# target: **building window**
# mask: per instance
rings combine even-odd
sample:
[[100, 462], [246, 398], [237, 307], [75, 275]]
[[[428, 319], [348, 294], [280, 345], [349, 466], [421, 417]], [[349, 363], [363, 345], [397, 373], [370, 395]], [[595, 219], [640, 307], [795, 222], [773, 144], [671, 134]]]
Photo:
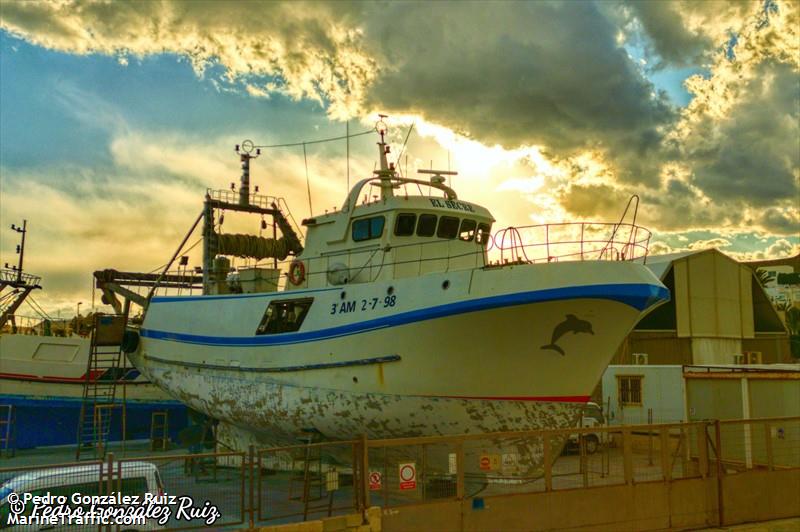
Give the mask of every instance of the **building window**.
[[357, 242], [372, 239], [381, 238], [385, 222], [384, 216], [375, 216], [377, 217], [366, 218], [353, 221], [352, 226], [352, 239]]
[[454, 217], [442, 216], [439, 221], [437, 232], [437, 237], [444, 239], [454, 239], [458, 235], [459, 225], [459, 219]]
[[475, 221], [468, 219], [464, 219], [461, 223], [459, 234], [458, 238], [463, 241], [472, 241], [475, 235], [477, 225]]
[[413, 236], [416, 223], [416, 215], [412, 213], [402, 213], [397, 216], [395, 227], [395, 236]]
[[436, 230], [437, 215], [429, 214], [420, 214], [416, 232], [417, 236], [428, 237], [433, 236]]
[[256, 335], [274, 334], [298, 331], [308, 313], [314, 298], [303, 298], [297, 299], [274, 301], [270, 302], [260, 323], [256, 331]]
[[478, 225], [478, 227], [475, 242], [485, 247], [487, 244], [490, 237], [491, 226], [487, 224], [482, 223]]
[[618, 376], [619, 398], [619, 402], [621, 406], [642, 406], [642, 376]]

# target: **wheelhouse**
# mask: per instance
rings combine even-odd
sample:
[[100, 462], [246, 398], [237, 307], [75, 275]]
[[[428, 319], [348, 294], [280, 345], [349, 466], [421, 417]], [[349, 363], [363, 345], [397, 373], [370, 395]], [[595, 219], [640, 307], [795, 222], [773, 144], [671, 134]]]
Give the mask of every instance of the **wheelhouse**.
[[484, 267], [487, 262], [487, 251], [494, 219], [487, 209], [475, 204], [445, 197], [392, 195], [391, 197], [365, 202], [352, 209], [347, 208], [303, 221], [307, 229], [304, 252], [297, 258], [304, 264], [305, 279], [301, 286], [312, 288], [424, 275], [430, 273]]

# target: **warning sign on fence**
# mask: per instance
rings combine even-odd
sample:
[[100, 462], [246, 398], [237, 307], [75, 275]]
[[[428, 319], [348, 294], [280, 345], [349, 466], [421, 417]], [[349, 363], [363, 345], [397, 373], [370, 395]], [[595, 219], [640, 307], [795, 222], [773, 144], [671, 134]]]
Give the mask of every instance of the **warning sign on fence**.
[[382, 474], [378, 471], [370, 471], [369, 476], [369, 489], [374, 491], [375, 490], [382, 490]]
[[399, 464], [399, 490], [409, 490], [416, 489], [416, 472], [415, 463], [403, 463]]
[[480, 456], [479, 462], [479, 466], [481, 470], [490, 471], [495, 471], [500, 469], [501, 465], [501, 455], [497, 454], [484, 454]]

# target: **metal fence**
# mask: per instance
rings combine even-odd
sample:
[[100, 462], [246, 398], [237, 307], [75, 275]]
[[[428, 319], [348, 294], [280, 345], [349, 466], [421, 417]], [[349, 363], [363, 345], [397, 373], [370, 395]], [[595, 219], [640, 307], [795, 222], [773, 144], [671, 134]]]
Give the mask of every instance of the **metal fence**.
[[[369, 503], [390, 507], [441, 499], [460, 499], [508, 494], [529, 493], [699, 477], [708, 473], [708, 456], [704, 446], [709, 422], [655, 425], [635, 427], [600, 427], [392, 440], [374, 440], [366, 442], [369, 449], [369, 474], [375, 481], [369, 487]], [[403, 467], [410, 465], [415, 473], [415, 482], [409, 483], [403, 477]]]
[[361, 483], [360, 468], [361, 445], [359, 441], [337, 441], [267, 449], [257, 451], [255, 472], [256, 500], [255, 516], [257, 521], [289, 522], [352, 513], [363, 507], [360, 489]]
[[[800, 468], [800, 417], [609, 427], [599, 427], [416, 438], [322, 442], [242, 452], [148, 456], [100, 461], [41, 466], [0, 468], [0, 515], [5, 525], [9, 511], [7, 496], [11, 491], [70, 496], [78, 492], [84, 494], [173, 495], [177, 499], [160, 501], [170, 507], [170, 516], [158, 524], [170, 529], [240, 527], [285, 523], [361, 512], [370, 506], [407, 507], [433, 502], [470, 500], [473, 507], [479, 508], [487, 497], [548, 492], [716, 477], [721, 490], [723, 477], [753, 470], [771, 471]], [[718, 523], [724, 523], [721, 504]]]

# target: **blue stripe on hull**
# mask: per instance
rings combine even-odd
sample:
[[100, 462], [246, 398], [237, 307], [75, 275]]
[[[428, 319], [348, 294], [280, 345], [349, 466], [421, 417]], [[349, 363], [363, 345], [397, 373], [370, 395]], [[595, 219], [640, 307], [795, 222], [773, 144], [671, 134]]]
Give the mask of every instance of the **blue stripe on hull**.
[[661, 301], [669, 300], [670, 296], [669, 291], [664, 287], [648, 284], [609, 284], [558, 288], [502, 295], [451, 303], [397, 314], [336, 327], [297, 333], [287, 333], [265, 336], [239, 337], [226, 337], [186, 334], [142, 328], [140, 334], [144, 337], [195, 344], [230, 346], [285, 345], [333, 338], [421, 321], [477, 311], [541, 302], [575, 299], [604, 299], [622, 303], [642, 311]]
[[[75, 445], [77, 441], [77, 429], [81, 405], [81, 398], [45, 397], [1, 394], [0, 404], [14, 404], [16, 420], [15, 428], [16, 438], [16, 448], [21, 449], [58, 445]], [[188, 408], [178, 401], [128, 401], [126, 411], [128, 439], [146, 439], [150, 437], [151, 415], [153, 411], [167, 411], [169, 435], [173, 441], [178, 441], [178, 433], [186, 427], [188, 422]], [[112, 420], [110, 441], [120, 441], [122, 436], [121, 421], [121, 410], [115, 410]]]

